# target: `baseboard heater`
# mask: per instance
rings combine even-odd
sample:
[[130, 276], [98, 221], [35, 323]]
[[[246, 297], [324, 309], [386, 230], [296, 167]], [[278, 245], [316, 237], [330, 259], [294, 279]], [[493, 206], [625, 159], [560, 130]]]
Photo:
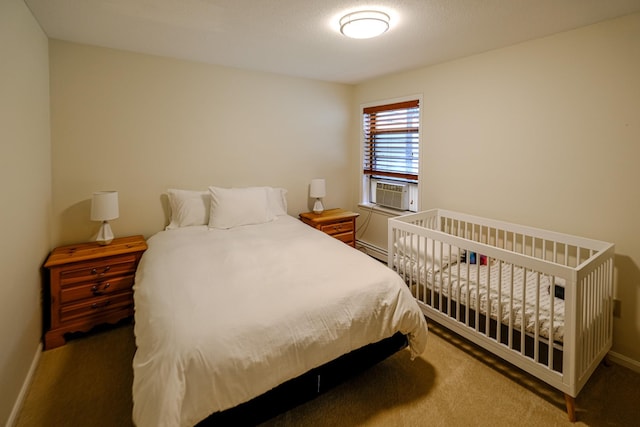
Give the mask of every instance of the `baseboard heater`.
[[368, 255], [377, 259], [387, 264], [388, 256], [388, 251], [385, 249], [367, 242], [359, 240], [356, 240], [356, 247]]

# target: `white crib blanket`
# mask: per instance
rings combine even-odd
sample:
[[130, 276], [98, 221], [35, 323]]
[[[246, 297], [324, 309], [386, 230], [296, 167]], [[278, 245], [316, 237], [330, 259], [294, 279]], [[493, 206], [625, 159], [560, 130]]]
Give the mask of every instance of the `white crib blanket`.
[[[564, 282], [560, 278], [555, 278], [503, 262], [495, 260], [488, 265], [472, 264], [464, 262], [457, 262], [455, 258], [446, 263], [438, 260], [421, 265], [411, 257], [396, 257], [394, 264], [401, 275], [405, 275], [412, 280], [412, 291], [418, 299], [431, 290], [464, 305], [506, 325], [511, 324], [516, 329], [534, 334], [537, 329], [540, 336], [550, 339], [550, 329], [553, 329], [552, 341], [563, 342], [564, 336], [564, 300], [553, 295], [552, 279], [556, 286], [563, 286]], [[553, 316], [551, 316], [551, 305], [553, 301]]]

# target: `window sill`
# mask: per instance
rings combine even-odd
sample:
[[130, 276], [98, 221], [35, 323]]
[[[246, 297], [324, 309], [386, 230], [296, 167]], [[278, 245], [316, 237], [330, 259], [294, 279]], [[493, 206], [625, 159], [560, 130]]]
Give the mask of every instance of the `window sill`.
[[361, 208], [387, 216], [391, 217], [395, 217], [399, 216], [414, 213], [407, 210], [398, 210], [381, 206], [374, 203], [360, 203], [357, 205]]

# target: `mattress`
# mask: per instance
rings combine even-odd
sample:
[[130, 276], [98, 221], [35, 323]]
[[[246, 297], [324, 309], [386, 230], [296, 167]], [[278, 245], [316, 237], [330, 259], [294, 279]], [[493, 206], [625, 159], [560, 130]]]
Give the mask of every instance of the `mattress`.
[[134, 286], [136, 351], [133, 362], [133, 419], [137, 426], [192, 426], [214, 412], [234, 407], [259, 395], [286, 381], [351, 351], [401, 332], [407, 335], [412, 358], [422, 353], [426, 344], [427, 329], [424, 317], [409, 289], [395, 272], [364, 254], [289, 216], [279, 216], [275, 221], [223, 230], [199, 226], [159, 232], [147, 240], [148, 248], [139, 265]]

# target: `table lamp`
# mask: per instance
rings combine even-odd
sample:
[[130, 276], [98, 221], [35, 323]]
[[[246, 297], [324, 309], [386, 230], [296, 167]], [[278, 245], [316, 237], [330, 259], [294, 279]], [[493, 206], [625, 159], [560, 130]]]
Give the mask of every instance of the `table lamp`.
[[107, 245], [111, 243], [114, 237], [114, 236], [108, 221], [119, 217], [118, 192], [116, 191], [101, 191], [93, 193], [91, 207], [91, 221], [102, 221], [102, 224], [95, 241], [101, 245]]
[[310, 197], [316, 199], [313, 208], [313, 213], [319, 214], [323, 212], [324, 208], [322, 203], [321, 198], [326, 196], [326, 185], [324, 179], [312, 179], [310, 186]]

